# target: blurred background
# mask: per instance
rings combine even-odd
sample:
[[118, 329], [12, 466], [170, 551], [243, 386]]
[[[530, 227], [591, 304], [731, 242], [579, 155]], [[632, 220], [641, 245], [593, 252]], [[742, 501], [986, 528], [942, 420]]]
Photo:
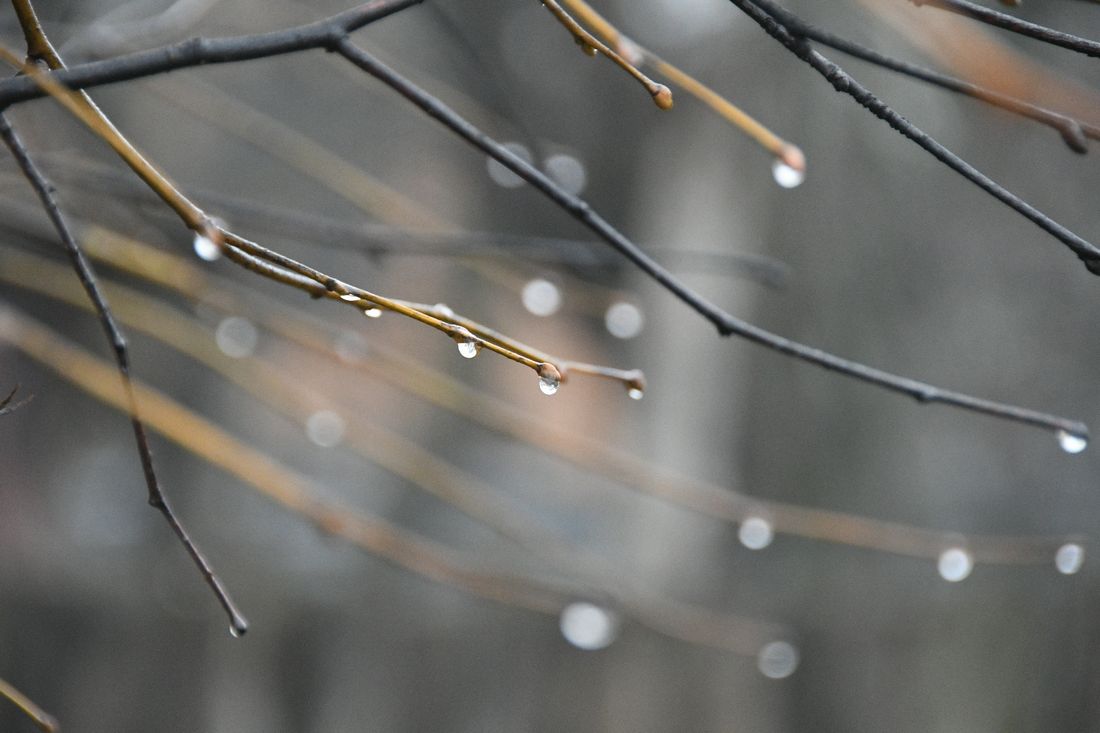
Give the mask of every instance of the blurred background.
[[[489, 353], [463, 360], [446, 336], [389, 312], [377, 320], [249, 274], [204, 247], [106, 148], [47, 99], [9, 112], [90, 251], [131, 341], [134, 376], [179, 404], [167, 412], [142, 399], [165, 491], [253, 625], [245, 638], [231, 639], [222, 613], [160, 516], [149, 508], [128, 419], [74, 382], [116, 383], [66, 352], [38, 358], [0, 337], [0, 391], [34, 399], [0, 421], [0, 674], [73, 731], [1100, 731], [1096, 569], [1085, 557], [1100, 514], [1095, 452], [1067, 453], [1050, 432], [903, 398], [718, 334], [699, 317], [611, 253], [564, 213], [402, 99], [334, 55], [311, 53], [187, 71], [94, 90], [94, 97], [125, 134], [202, 207], [241, 234], [377, 294], [439, 304], [560, 358], [646, 372], [645, 399], [632, 400], [621, 383], [574, 374], [553, 397], [541, 395], [534, 372]], [[833, 89], [724, 0], [605, 0], [597, 8], [631, 37], [696, 76], [805, 151], [809, 166], [801, 186], [778, 186], [769, 154], [684, 92], [668, 113], [611, 63], [583, 55], [539, 2], [431, 0], [357, 33], [356, 40], [572, 191], [714, 303], [763, 327], [867, 364], [956, 390], [1100, 424], [1098, 282], [1060, 244], [923, 153]], [[1095, 158], [1072, 154], [1051, 129], [829, 53], [897, 110], [988, 174], [1088, 239], [1100, 237]], [[345, 9], [340, 3], [276, 0], [38, 2], [45, 28], [69, 64], [181, 39], [282, 29]], [[9, 155], [0, 156], [0, 291], [8, 334], [34, 326], [106, 361], [111, 356], [51, 230]], [[825, 28], [902, 57], [962, 74], [975, 66], [936, 39], [977, 49], [977, 25], [900, 2], [790, 3]], [[1095, 121], [1096, 62], [1025, 39], [984, 35], [1033, 65], [986, 68], [982, 82], [1028, 79], [1027, 93]], [[1019, 8], [1022, 17], [1100, 37], [1100, 9], [1067, 0]], [[0, 40], [12, 50], [23, 43], [13, 12], [0, 10]], [[5, 701], [0, 730], [31, 731], [35, 726]]]

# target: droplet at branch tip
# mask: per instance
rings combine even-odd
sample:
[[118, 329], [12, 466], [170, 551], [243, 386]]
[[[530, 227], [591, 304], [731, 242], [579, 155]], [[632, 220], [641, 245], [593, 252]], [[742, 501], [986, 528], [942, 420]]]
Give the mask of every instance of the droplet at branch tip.
[[249, 629], [249, 625], [246, 619], [235, 613], [231, 620], [229, 628], [230, 635], [234, 638], [240, 638], [244, 636]]
[[1067, 453], [1072, 454], [1077, 454], [1082, 452], [1088, 447], [1088, 437], [1085, 435], [1068, 431], [1063, 429], [1058, 431], [1056, 436], [1061, 449]]
[[559, 369], [549, 362], [544, 362], [538, 365], [539, 387], [541, 392], [548, 396], [556, 394], [559, 389], [563, 379], [562, 374]]

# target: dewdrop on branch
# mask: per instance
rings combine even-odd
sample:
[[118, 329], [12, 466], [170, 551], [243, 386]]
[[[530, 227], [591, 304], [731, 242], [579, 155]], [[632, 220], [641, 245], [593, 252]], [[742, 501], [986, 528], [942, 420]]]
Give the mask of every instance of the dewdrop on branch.
[[1079, 434], [1075, 434], [1065, 430], [1059, 430], [1056, 436], [1059, 444], [1063, 451], [1070, 454], [1075, 454], [1080, 453], [1086, 449], [1088, 445], [1088, 438]]
[[777, 185], [789, 189], [799, 186], [804, 180], [806, 163], [804, 154], [796, 145], [785, 144], [772, 164], [772, 173]]
[[738, 533], [738, 538], [742, 545], [751, 550], [761, 550], [767, 547], [772, 543], [774, 536], [774, 531], [770, 522], [760, 516], [749, 516], [741, 523]]
[[453, 340], [456, 342], [459, 354], [466, 359], [472, 359], [476, 357], [482, 348], [481, 342], [475, 338], [468, 330], [463, 327], [456, 327], [452, 335]]
[[1071, 575], [1077, 573], [1082, 567], [1085, 557], [1085, 550], [1080, 544], [1074, 543], [1068, 543], [1060, 546], [1055, 555], [1055, 566], [1059, 573], [1066, 575]]
[[966, 550], [959, 548], [951, 548], [944, 551], [938, 558], [937, 569], [943, 579], [953, 583], [962, 581], [969, 576], [973, 569], [973, 558]]
[[552, 364], [545, 362], [540, 364], [538, 368], [539, 382], [539, 388], [542, 393], [549, 396], [556, 394], [560, 387], [562, 380], [562, 376], [559, 370]]
[[212, 262], [218, 260], [221, 256], [221, 251], [217, 244], [204, 234], [198, 232], [194, 235], [193, 244], [193, 249], [196, 255], [201, 259], [208, 262]]
[[760, 650], [757, 657], [757, 666], [762, 675], [771, 679], [781, 679], [791, 676], [796, 670], [800, 660], [797, 648], [787, 641], [777, 640], [764, 645]]
[[588, 651], [596, 651], [608, 647], [618, 636], [619, 620], [616, 614], [602, 607], [586, 602], [575, 602], [564, 608], [560, 617], [560, 627], [563, 637], [576, 648]]
[[363, 310], [363, 313], [367, 318], [376, 319], [381, 317], [383, 312], [381, 308], [375, 306], [371, 306]]

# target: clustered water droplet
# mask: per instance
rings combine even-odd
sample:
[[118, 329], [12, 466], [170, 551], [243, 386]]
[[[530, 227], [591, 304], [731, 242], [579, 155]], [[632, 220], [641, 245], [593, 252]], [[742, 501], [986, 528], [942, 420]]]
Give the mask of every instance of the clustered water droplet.
[[367, 317], [372, 319], [376, 319], [381, 317], [383, 313], [382, 309], [376, 306], [372, 306], [367, 308], [363, 310], [363, 314]]
[[606, 609], [588, 602], [576, 602], [564, 607], [560, 617], [560, 627], [563, 637], [573, 646], [586, 651], [595, 651], [608, 647], [617, 637], [620, 623], [617, 615]]
[[196, 233], [193, 242], [193, 249], [196, 255], [201, 259], [208, 262], [217, 261], [221, 256], [221, 251], [217, 244], [208, 237], [201, 233]]
[[339, 298], [344, 301], [349, 302], [357, 302], [362, 299], [357, 295], [349, 292], [349, 293], [340, 294]]
[[774, 536], [774, 531], [770, 522], [760, 516], [750, 516], [741, 523], [738, 533], [738, 538], [742, 545], [751, 550], [762, 550], [772, 543]]
[[237, 316], [224, 318], [218, 325], [215, 332], [215, 341], [220, 350], [227, 356], [234, 358], [245, 358], [252, 355], [258, 343], [259, 337], [256, 327], [247, 319]]
[[949, 582], [960, 582], [969, 576], [973, 569], [973, 559], [969, 552], [961, 548], [955, 547], [943, 551], [939, 557], [937, 567], [939, 573], [943, 579]]
[[757, 666], [762, 675], [771, 679], [781, 679], [791, 676], [796, 670], [800, 661], [798, 650], [794, 645], [787, 641], [777, 640], [765, 644], [760, 650], [757, 657]]
[[1085, 557], [1085, 550], [1080, 544], [1074, 543], [1068, 543], [1061, 546], [1057, 551], [1055, 557], [1055, 567], [1061, 574], [1070, 575], [1077, 573], [1082, 567]]
[[1086, 449], [1088, 444], [1088, 437], [1070, 432], [1065, 430], [1059, 430], [1057, 433], [1057, 439], [1062, 450], [1067, 453], [1074, 454], [1080, 453]]
[[546, 317], [553, 315], [561, 308], [562, 298], [560, 290], [555, 284], [543, 278], [537, 278], [528, 282], [524, 287], [521, 294], [521, 299], [524, 306], [529, 312], [537, 316]]
[[635, 400], [641, 400], [644, 396], [644, 391], [637, 387], [629, 387], [628, 390], [628, 395], [630, 399]]
[[791, 189], [800, 185], [805, 180], [805, 173], [791, 166], [783, 160], [776, 158], [772, 164], [772, 173], [775, 181], [781, 188]]

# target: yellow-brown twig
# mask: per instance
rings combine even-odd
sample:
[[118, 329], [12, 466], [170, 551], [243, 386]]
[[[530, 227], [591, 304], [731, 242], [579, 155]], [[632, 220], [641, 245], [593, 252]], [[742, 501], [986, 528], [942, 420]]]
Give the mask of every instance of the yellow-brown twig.
[[34, 722], [37, 727], [45, 733], [54, 733], [60, 729], [55, 718], [46, 712], [4, 679], [0, 678], [0, 697], [4, 697], [15, 705]]

